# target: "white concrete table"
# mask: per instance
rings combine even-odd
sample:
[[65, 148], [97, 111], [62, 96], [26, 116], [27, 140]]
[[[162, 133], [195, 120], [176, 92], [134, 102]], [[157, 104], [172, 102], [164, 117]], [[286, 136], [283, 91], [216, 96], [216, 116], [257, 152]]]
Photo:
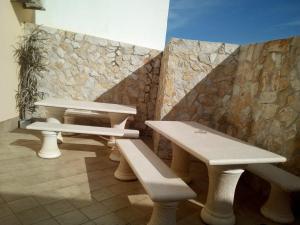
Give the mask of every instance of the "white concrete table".
[[251, 145], [195, 122], [165, 121], [146, 121], [146, 125], [150, 127], [155, 131], [172, 142], [173, 150], [173, 155], [171, 167], [177, 175], [178, 175], [186, 181], [188, 177], [189, 153], [204, 162], [208, 166], [209, 184], [209, 189], [206, 203], [201, 212], [201, 216], [204, 222], [208, 224], [219, 225], [230, 225], [235, 224], [235, 217], [233, 211], [233, 207], [234, 195], [237, 183], [246, 166], [253, 163], [268, 163], [285, 162], [286, 158], [276, 154]]
[[[135, 115], [137, 112], [136, 107], [132, 106], [116, 104], [106, 103], [83, 101], [68, 99], [48, 98], [34, 103], [36, 106], [40, 106], [60, 108], [69, 109], [88, 110], [96, 112], [102, 112], [107, 113], [110, 119], [111, 127], [114, 128], [124, 129], [129, 115]], [[112, 153], [110, 155], [110, 159], [118, 161], [119, 157], [119, 153], [114, 144]], [[58, 118], [52, 115], [47, 119], [47, 122], [61, 123]], [[115, 142], [114, 137], [112, 137], [112, 142]]]

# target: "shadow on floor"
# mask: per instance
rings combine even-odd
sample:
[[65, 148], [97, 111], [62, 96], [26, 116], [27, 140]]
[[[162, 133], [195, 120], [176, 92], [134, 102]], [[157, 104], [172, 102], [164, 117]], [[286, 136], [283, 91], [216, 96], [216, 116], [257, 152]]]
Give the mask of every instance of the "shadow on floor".
[[[146, 224], [150, 217], [152, 210], [152, 203], [139, 182], [122, 182], [115, 179], [113, 174], [118, 164], [108, 159], [109, 151], [101, 140], [85, 136], [66, 137], [64, 144], [60, 145], [63, 154], [60, 158], [49, 160], [38, 158], [34, 151], [27, 151], [28, 148], [37, 151], [41, 144], [31, 132], [13, 132], [1, 138], [0, 155], [1, 164], [0, 171], [0, 224], [48, 224], [44, 221], [50, 221], [49, 224], [83, 224], [88, 221], [92, 224], [104, 224], [115, 220], [109, 224], [126, 224], [131, 225]], [[205, 164], [194, 161], [191, 165], [191, 175], [193, 179], [191, 186], [199, 196], [194, 200], [186, 201], [181, 203], [177, 212], [177, 220], [179, 225], [203, 225], [199, 215], [205, 201], [208, 185], [207, 170]], [[241, 180], [238, 185], [234, 207], [238, 225], [255, 225], [263, 224], [276, 225], [263, 217], [259, 213], [259, 209], [265, 199], [253, 191]]]

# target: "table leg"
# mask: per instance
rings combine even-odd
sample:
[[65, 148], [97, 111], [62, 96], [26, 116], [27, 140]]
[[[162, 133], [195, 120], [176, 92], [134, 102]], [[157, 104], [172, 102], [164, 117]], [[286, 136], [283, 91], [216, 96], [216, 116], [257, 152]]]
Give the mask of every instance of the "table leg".
[[176, 174], [178, 176], [187, 183], [189, 183], [191, 182], [191, 178], [189, 173], [190, 155], [180, 147], [174, 143], [172, 143], [172, 152], [173, 156], [172, 157], [171, 168]]
[[[47, 118], [46, 121], [50, 123], [57, 123], [61, 124], [62, 122], [62, 116], [64, 113], [65, 109], [53, 107], [45, 107], [45, 115], [43, 115]], [[58, 132], [57, 135], [57, 141], [60, 145], [63, 141], [63, 138], [61, 132]]]
[[[65, 112], [63, 119], [64, 124], [75, 124], [75, 117], [71, 115], [66, 115], [66, 114]], [[66, 136], [71, 136], [76, 135], [76, 133], [70, 132], [63, 132], [63, 135]]]
[[[61, 124], [60, 120], [56, 118], [52, 117], [50, 117], [46, 119], [47, 122], [52, 123], [56, 123]], [[57, 135], [57, 141], [59, 144], [63, 143], [63, 138], [61, 132], [58, 132]]]
[[244, 171], [242, 168], [245, 166], [235, 165], [229, 166], [208, 166], [209, 182], [209, 187], [207, 199], [206, 203], [204, 207], [201, 212], [201, 217], [205, 223], [213, 225], [231, 225], [235, 224], [235, 216], [233, 210], [233, 205], [234, 197], [236, 186], [241, 175]]
[[[109, 113], [109, 116], [112, 129], [113, 128], [125, 129], [126, 121], [127, 123], [128, 116], [127, 114], [113, 113]], [[109, 157], [112, 161], [120, 161], [120, 153], [115, 143], [116, 138], [115, 137], [111, 137], [109, 142], [112, 147], [112, 149], [111, 153]]]

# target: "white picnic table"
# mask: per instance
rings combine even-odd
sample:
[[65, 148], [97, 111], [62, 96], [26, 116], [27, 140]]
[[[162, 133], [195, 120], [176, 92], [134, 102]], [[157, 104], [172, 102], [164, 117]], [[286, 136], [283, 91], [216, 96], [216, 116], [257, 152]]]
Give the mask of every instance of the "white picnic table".
[[[48, 98], [34, 103], [38, 106], [50, 107], [68, 109], [87, 110], [95, 112], [100, 112], [107, 113], [110, 120], [111, 126], [113, 128], [125, 129], [125, 126], [129, 115], [135, 115], [137, 112], [136, 107], [132, 106], [118, 104], [106, 103], [86, 101], [75, 100], [71, 99]], [[55, 115], [51, 113], [47, 115], [47, 122], [61, 123], [59, 119]], [[111, 155], [110, 153], [110, 159], [117, 161], [119, 160], [119, 153], [114, 145]], [[114, 142], [114, 138], [113, 136], [111, 142]]]
[[146, 121], [145, 123], [155, 131], [172, 142], [173, 153], [171, 167], [177, 175], [181, 177], [184, 181], [189, 181], [188, 167], [189, 163], [189, 153], [204, 162], [208, 166], [209, 184], [209, 189], [206, 203], [201, 212], [201, 216], [204, 222], [215, 225], [229, 225], [235, 223], [235, 218], [233, 208], [234, 195], [237, 183], [246, 166], [255, 163], [272, 163], [285, 162], [286, 158], [279, 155], [251, 145], [202, 125], [196, 122], [170, 121]]

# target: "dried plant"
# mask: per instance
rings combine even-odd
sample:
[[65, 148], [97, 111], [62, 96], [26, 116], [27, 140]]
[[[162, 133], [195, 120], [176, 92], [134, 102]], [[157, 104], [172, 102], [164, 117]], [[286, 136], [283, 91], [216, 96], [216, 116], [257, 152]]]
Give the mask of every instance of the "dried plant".
[[20, 119], [25, 119], [26, 115], [26, 112], [34, 112], [35, 110], [34, 103], [40, 98], [42, 98], [42, 93], [37, 90], [37, 75], [44, 71], [47, 71], [46, 62], [46, 39], [44, 33], [37, 25], [30, 33], [26, 35], [20, 36], [20, 41], [18, 42], [14, 52], [14, 55], [19, 65], [19, 78], [18, 89], [16, 95], [16, 101], [19, 112]]

